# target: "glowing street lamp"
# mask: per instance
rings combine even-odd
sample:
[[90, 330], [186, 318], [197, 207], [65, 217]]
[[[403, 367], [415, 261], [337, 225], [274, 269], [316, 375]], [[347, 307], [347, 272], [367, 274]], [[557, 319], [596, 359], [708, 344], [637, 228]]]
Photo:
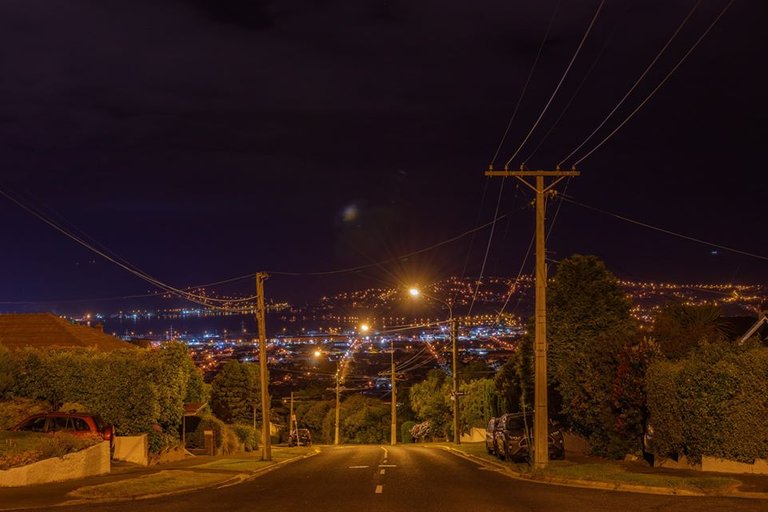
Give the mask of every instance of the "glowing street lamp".
[[407, 291], [412, 297], [416, 298], [422, 295], [429, 299], [442, 304], [448, 308], [449, 316], [450, 334], [452, 350], [452, 386], [453, 404], [454, 444], [460, 444], [459, 398], [458, 363], [457, 334], [458, 327], [456, 319], [453, 315], [453, 310], [450, 303], [429, 295], [422, 293], [417, 287], [412, 287]]

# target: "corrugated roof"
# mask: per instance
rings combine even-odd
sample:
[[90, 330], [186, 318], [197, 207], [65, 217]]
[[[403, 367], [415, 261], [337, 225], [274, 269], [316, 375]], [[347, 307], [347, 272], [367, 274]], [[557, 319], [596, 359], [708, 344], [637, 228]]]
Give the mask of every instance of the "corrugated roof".
[[100, 328], [73, 324], [66, 320], [51, 313], [31, 313], [29, 314], [0, 314], [0, 344], [12, 350], [20, 349], [24, 347], [42, 348], [46, 347], [85, 348], [93, 347], [99, 350], [107, 351], [131, 348], [135, 346], [103, 332]]

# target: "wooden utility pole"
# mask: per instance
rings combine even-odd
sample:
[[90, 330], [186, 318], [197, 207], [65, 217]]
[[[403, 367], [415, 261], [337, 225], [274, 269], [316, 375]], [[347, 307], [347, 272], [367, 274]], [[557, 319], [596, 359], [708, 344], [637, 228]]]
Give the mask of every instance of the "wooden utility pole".
[[460, 399], [458, 373], [458, 349], [457, 345], [458, 331], [458, 322], [451, 312], [450, 325], [450, 335], [452, 346], [452, 393], [454, 402], [453, 405], [453, 436], [455, 444], [460, 444]]
[[340, 384], [341, 374], [341, 366], [340, 362], [337, 362], [336, 381], [336, 385], [335, 390], [336, 394], [335, 413], [334, 445], [340, 445], [340, 396], [341, 388]]
[[396, 374], [395, 370], [396, 368], [394, 357], [394, 339], [392, 339], [391, 344], [391, 418], [391, 445], [393, 446], [397, 444], [397, 409]]
[[269, 276], [263, 272], [257, 272], [256, 277], [257, 305], [257, 316], [259, 343], [260, 382], [262, 413], [262, 447], [261, 460], [266, 461], [272, 461], [271, 451], [270, 410], [268, 382], [268, 372], [266, 342], [265, 311], [264, 280]]
[[[536, 196], [536, 251], [535, 255], [536, 265], [535, 275], [536, 279], [535, 308], [535, 363], [533, 456], [535, 468], [545, 468], [548, 463], [548, 423], [547, 376], [546, 305], [546, 287], [547, 283], [545, 218], [546, 210], [546, 199], [545, 194], [566, 177], [573, 177], [581, 175], [577, 170], [565, 171], [558, 170], [553, 171], [535, 170], [531, 171], [522, 169], [518, 171], [495, 171], [491, 169], [485, 172], [485, 176], [515, 177], [535, 192]], [[552, 178], [551, 184], [545, 185], [545, 178]], [[535, 178], [534, 184], [529, 182], [529, 178]]]

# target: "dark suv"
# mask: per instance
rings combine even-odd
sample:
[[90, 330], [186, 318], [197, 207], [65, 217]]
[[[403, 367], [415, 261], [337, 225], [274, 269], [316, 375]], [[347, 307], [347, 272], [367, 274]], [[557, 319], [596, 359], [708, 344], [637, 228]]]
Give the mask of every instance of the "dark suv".
[[65, 432], [75, 435], [97, 435], [113, 444], [113, 427], [102, 420], [98, 415], [83, 413], [50, 412], [32, 415], [9, 430], [46, 433]]
[[[530, 413], [513, 413], [504, 415], [499, 418], [497, 441], [498, 450], [496, 455], [517, 462], [527, 460], [529, 453], [529, 443], [533, 443], [533, 430], [534, 415]], [[548, 450], [550, 459], [564, 459], [565, 453], [562, 428], [550, 419], [548, 431]]]
[[292, 431], [289, 439], [289, 446], [310, 446], [312, 442], [311, 439], [311, 432], [307, 429], [297, 429]]

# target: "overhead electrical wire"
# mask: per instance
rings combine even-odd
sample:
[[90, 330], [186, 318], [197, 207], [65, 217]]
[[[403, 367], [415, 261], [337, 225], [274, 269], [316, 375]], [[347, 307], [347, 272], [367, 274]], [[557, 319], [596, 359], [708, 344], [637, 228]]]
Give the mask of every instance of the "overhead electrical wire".
[[676, 232], [640, 221], [612, 212], [582, 203], [571, 198], [563, 196], [563, 200], [571, 204], [616, 218], [623, 221], [670, 235], [726, 251], [766, 261], [768, 261], [768, 256], [762, 255], [741, 250], [731, 247], [697, 238]]
[[601, 0], [592, 18], [590, 23], [581, 40], [558, 83], [535, 122], [533, 124], [528, 133], [515, 151], [505, 164], [505, 168], [508, 168], [511, 163], [517, 156], [521, 150], [525, 145], [535, 130], [556, 96], [563, 83], [581, 50], [593, 27], [604, 5], [606, 0]]
[[145, 273], [129, 263], [111, 255], [68, 230], [56, 222], [39, 212], [18, 200], [0, 188], [0, 194], [21, 208], [34, 216], [57, 231], [86, 248], [136, 276], [167, 292], [175, 294], [187, 300], [216, 309], [220, 309], [229, 310], [229, 308], [211, 305], [208, 301], [223, 302], [229, 303], [253, 300], [254, 297], [230, 300], [224, 299], [215, 299], [197, 295], [168, 285]]
[[601, 129], [624, 103], [627, 99], [647, 75], [676, 38], [691, 18], [702, 2], [702, 0], [698, 0], [689, 11], [673, 33], [629, 89], [613, 108], [589, 135], [574, 149], [557, 164], [561, 166], [590, 141], [595, 134]]
[[549, 22], [542, 40], [539, 46], [536, 56], [530, 69], [525, 82], [512, 113], [503, 135], [499, 143], [492, 159], [488, 168], [493, 168], [503, 145], [512, 126], [527, 90], [535, 70], [542, 54], [543, 49], [547, 41], [553, 24], [560, 7], [561, 0], [558, 0]]
[[590, 156], [601, 147], [609, 140], [625, 125], [631, 120], [634, 116], [656, 93], [669, 79], [683, 63], [687, 58], [698, 46], [727, 11], [735, 0], [730, 0], [720, 12], [713, 21], [696, 41], [662, 80], [643, 100], [635, 109], [631, 111], [623, 121], [590, 150], [580, 158], [573, 163], [574, 168]]

